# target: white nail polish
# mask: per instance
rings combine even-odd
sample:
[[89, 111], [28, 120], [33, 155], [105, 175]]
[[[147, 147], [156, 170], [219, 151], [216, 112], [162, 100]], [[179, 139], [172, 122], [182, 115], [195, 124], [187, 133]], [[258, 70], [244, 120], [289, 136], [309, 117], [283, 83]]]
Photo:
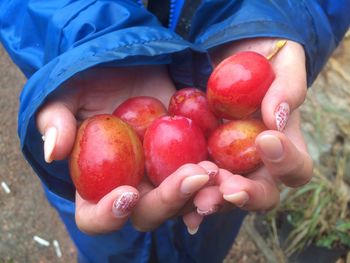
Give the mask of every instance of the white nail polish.
[[229, 194], [223, 195], [223, 198], [227, 201], [234, 204], [235, 205], [241, 208], [245, 206], [249, 200], [249, 196], [246, 191], [241, 191], [233, 194]]
[[185, 178], [182, 183], [180, 189], [182, 193], [187, 194], [191, 194], [198, 190], [202, 187], [207, 183], [209, 179], [209, 175], [205, 174], [200, 174], [202, 175], [193, 175]]
[[58, 133], [57, 129], [54, 127], [49, 127], [46, 131], [44, 137], [45, 138], [44, 143], [44, 156], [45, 160], [47, 163], [51, 163], [53, 161], [52, 154], [54, 150], [56, 144]]
[[195, 235], [198, 231], [199, 227], [193, 228], [188, 227], [187, 229], [189, 234], [191, 235]]

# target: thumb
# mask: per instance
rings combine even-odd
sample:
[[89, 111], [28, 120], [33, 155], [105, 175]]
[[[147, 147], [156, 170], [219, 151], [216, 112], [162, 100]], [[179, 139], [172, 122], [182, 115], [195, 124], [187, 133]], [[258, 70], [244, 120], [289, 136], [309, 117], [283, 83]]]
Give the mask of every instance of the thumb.
[[288, 41], [287, 43], [271, 61], [276, 77], [265, 96], [262, 102], [261, 111], [262, 109], [262, 115], [265, 125], [270, 129], [275, 129], [279, 131], [282, 131], [288, 121], [289, 116], [292, 111], [297, 108], [304, 102], [307, 89], [306, 79], [305, 56], [304, 51], [302, 46], [296, 42]]
[[76, 205], [75, 218], [78, 228], [84, 233], [92, 235], [111, 232], [120, 229], [127, 221], [135, 206], [139, 200], [139, 192], [131, 186], [124, 185], [118, 187], [107, 194], [97, 203], [92, 203], [83, 199], [76, 191]]
[[44, 144], [44, 154], [45, 160], [48, 164], [54, 160], [61, 160], [66, 158], [70, 153], [74, 143], [76, 131], [76, 120], [73, 114], [71, 109], [63, 102], [59, 101], [52, 101], [47, 103], [41, 108], [36, 117], [38, 129], [43, 136]]

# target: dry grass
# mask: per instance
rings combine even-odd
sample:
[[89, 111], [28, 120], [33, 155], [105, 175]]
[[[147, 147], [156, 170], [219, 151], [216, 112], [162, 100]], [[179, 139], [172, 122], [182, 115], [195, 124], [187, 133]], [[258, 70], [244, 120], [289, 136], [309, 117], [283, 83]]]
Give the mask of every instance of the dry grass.
[[[350, 30], [347, 36], [331, 58], [308, 93], [307, 99], [301, 108], [302, 116], [302, 128], [307, 145], [315, 164], [314, 177], [311, 183], [301, 188], [294, 190], [288, 188], [284, 189], [281, 196], [283, 200], [281, 209], [277, 211], [291, 210], [296, 211], [294, 218], [288, 217], [296, 229], [291, 233], [287, 245], [282, 248], [277, 237], [279, 231], [277, 221], [272, 213], [265, 217], [270, 223], [270, 237], [265, 240], [274, 257], [281, 262], [287, 261], [288, 256], [299, 249], [303, 249], [311, 242], [318, 240], [319, 245], [330, 246], [339, 244], [340, 236], [345, 239], [350, 237], [349, 215], [350, 181]], [[269, 262], [261, 251], [265, 249], [251, 236], [246, 231], [242, 231], [230, 255], [235, 254], [247, 255], [251, 253], [256, 258], [264, 258], [265, 262]], [[256, 247], [256, 251], [246, 250], [244, 246], [237, 246], [241, 240], [252, 240]], [[339, 259], [339, 262], [350, 262], [350, 252], [346, 258]], [[249, 217], [244, 224], [250, 227], [248, 222], [253, 219]], [[243, 262], [255, 262], [249, 259]], [[235, 259], [243, 258], [236, 255]], [[295, 215], [299, 213], [299, 218]]]
[[318, 245], [331, 248], [336, 246], [340, 243], [345, 244], [350, 248], [350, 213], [349, 209], [350, 193], [349, 183], [350, 179], [350, 81], [350, 39], [347, 37], [326, 66], [324, 70], [308, 93], [307, 99], [302, 108], [303, 124], [303, 129], [310, 152], [315, 162], [314, 176], [312, 182], [305, 186], [290, 192], [278, 212], [289, 211], [289, 220], [294, 227], [287, 241], [288, 245], [284, 250], [287, 257], [293, 253], [306, 247], [313, 241]]

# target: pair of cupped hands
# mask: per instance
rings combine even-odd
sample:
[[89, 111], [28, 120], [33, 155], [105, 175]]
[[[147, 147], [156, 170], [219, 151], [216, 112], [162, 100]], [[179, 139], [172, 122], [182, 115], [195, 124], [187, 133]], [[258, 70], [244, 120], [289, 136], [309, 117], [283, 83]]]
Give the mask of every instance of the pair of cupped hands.
[[[82, 199], [77, 192], [75, 217], [77, 225], [82, 231], [91, 234], [107, 233], [121, 229], [129, 218], [136, 230], [143, 231], [150, 231], [161, 225], [164, 221], [181, 216], [190, 234], [196, 233], [205, 216], [237, 208], [249, 211], [267, 211], [279, 204], [280, 182], [290, 187], [298, 187], [308, 182], [312, 175], [312, 160], [308, 153], [300, 127], [300, 114], [298, 108], [304, 101], [307, 88], [304, 50], [301, 45], [289, 40], [284, 47], [273, 57], [271, 61], [276, 77], [263, 100], [260, 114], [269, 130], [263, 132], [256, 138], [256, 145], [264, 165], [256, 171], [244, 176], [221, 169], [208, 160], [197, 164], [185, 164], [168, 177], [158, 187], [154, 187], [145, 177], [141, 184], [136, 188], [129, 186], [120, 186], [110, 192], [97, 203], [92, 203]], [[100, 113], [111, 113], [121, 103], [128, 98], [135, 96], [155, 96], [167, 106], [175, 88], [164, 65], [123, 68], [93, 68], [78, 75], [62, 86], [50, 97], [37, 114], [37, 125], [39, 130], [45, 137], [44, 147], [45, 159], [48, 162], [67, 158], [71, 152], [79, 123], [87, 118]], [[266, 56], [272, 52], [276, 45], [277, 39], [246, 39], [224, 45], [209, 52], [214, 66], [229, 56], [239, 51], [249, 50], [258, 52]]]

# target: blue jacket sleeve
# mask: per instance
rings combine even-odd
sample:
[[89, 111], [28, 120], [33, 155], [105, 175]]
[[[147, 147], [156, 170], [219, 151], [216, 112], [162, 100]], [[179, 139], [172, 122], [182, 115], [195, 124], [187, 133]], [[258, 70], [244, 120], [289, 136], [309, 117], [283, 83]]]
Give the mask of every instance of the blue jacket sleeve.
[[76, 74], [91, 67], [100, 65], [111, 66], [125, 66], [158, 64], [183, 63], [182, 71], [177, 73], [177, 78], [182, 78], [182, 82], [191, 81], [189, 73], [193, 67], [193, 63], [203, 55], [206, 59], [205, 52], [200, 51], [171, 31], [162, 27], [156, 18], [152, 15], [136, 1], [128, 0], [74, 0], [40, 0], [14, 0], [10, 1], [2, 1], [0, 5], [0, 39], [13, 60], [28, 78], [27, 82], [21, 94], [18, 121], [18, 131], [24, 155], [46, 186], [57, 194], [66, 198], [73, 199], [74, 190], [68, 173], [66, 161], [56, 162], [48, 165], [44, 162], [41, 137], [36, 128], [35, 121], [35, 114], [46, 98], [50, 94], [63, 83]]
[[291, 0], [287, 1], [283, 0], [251, 0], [247, 1], [243, 0], [228, 1], [224, 0], [203, 0], [195, 15], [190, 34], [191, 40], [205, 49], [209, 49], [228, 42], [240, 39], [259, 37], [277, 37], [289, 39], [299, 42], [304, 46], [307, 58], [308, 85], [311, 85], [326, 62], [332, 52], [337, 46], [349, 27], [350, 21], [350, 0]]

